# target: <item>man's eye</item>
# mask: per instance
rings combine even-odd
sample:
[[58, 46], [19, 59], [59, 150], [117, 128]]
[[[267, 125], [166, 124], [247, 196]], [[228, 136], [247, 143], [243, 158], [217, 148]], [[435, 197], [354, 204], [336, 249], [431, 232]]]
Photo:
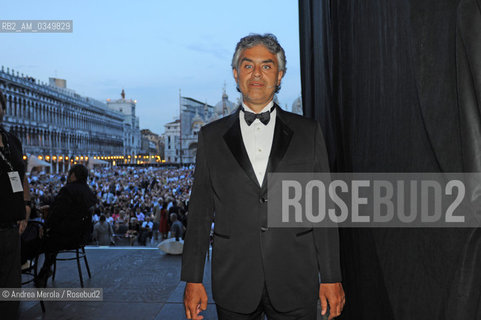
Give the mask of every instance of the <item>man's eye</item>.
[[249, 69], [253, 68], [252, 67], [252, 65], [245, 65], [244, 68]]
[[271, 69], [271, 66], [269, 65], [263, 65], [263, 69], [266, 70]]

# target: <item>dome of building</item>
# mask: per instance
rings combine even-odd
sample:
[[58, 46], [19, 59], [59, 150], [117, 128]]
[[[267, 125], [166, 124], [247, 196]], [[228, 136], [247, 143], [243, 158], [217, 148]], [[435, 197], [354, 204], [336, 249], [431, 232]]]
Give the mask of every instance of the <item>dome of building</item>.
[[224, 116], [230, 114], [235, 108], [235, 107], [234, 103], [228, 100], [228, 96], [225, 91], [225, 88], [222, 96], [222, 100], [218, 102], [215, 106], [215, 110], [216, 114], [220, 116]]

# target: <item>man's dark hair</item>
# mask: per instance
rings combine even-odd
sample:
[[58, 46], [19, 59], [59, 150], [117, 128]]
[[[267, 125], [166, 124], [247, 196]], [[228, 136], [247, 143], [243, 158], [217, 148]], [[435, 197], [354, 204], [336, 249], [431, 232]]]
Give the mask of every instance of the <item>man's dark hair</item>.
[[2, 108], [2, 109], [6, 110], [7, 105], [5, 96], [3, 94], [1, 90], [0, 91], [0, 104]]
[[84, 165], [80, 164], [76, 164], [69, 170], [69, 174], [68, 174], [70, 177], [70, 174], [74, 173], [77, 180], [78, 181], [82, 183], [86, 183], [87, 182], [88, 174], [88, 170]]
[[106, 219], [105, 215], [101, 215], [99, 219], [99, 221], [104, 222], [106, 221]]

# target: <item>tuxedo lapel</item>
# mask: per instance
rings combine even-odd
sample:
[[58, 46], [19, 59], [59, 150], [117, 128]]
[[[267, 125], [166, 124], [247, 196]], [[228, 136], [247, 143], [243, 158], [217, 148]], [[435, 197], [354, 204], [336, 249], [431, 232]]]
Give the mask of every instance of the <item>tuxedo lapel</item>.
[[293, 132], [287, 124], [286, 125], [287, 120], [284, 115], [284, 111], [277, 105], [276, 106], [277, 114], [272, 146], [265, 175], [263, 180], [262, 189], [265, 192], [267, 188], [267, 179], [268, 173], [275, 171], [279, 163], [283, 158], [287, 150], [292, 137]]
[[238, 109], [236, 113], [232, 115], [232, 123], [230, 127], [223, 137], [226, 143], [234, 157], [238, 162], [241, 167], [247, 175], [258, 188], [260, 188], [258, 181], [251, 163], [246, 150], [242, 137], [240, 126], [239, 117], [239, 113], [240, 109]]

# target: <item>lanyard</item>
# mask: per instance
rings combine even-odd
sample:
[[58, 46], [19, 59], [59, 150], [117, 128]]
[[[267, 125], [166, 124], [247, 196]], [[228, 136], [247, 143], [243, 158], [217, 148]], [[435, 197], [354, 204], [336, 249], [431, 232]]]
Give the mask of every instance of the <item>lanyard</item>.
[[1, 150], [0, 151], [0, 156], [5, 162], [9, 167], [11, 171], [14, 171], [14, 169], [12, 165], [5, 156]]

